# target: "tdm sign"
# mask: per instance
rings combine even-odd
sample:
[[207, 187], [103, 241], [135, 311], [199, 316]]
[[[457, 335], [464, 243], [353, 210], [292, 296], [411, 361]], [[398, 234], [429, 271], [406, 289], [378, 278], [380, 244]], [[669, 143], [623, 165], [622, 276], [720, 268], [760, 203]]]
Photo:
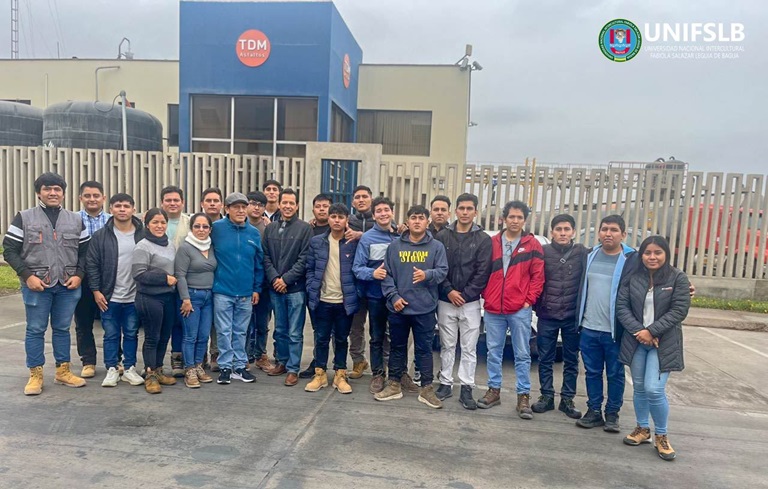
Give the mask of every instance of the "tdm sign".
[[239, 36], [235, 46], [238, 59], [245, 65], [251, 67], [257, 67], [265, 63], [269, 57], [271, 49], [271, 43], [265, 34], [258, 30], [252, 29], [246, 31]]

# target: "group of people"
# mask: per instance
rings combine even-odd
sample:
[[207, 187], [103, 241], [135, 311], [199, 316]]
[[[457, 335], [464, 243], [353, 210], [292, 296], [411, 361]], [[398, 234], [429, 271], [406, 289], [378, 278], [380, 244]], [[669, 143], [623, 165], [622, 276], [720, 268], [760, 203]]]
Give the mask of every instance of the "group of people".
[[[684, 273], [671, 266], [669, 245], [661, 235], [647, 238], [637, 251], [623, 243], [626, 227], [621, 215], [608, 215], [600, 222], [597, 247], [590, 249], [574, 242], [575, 220], [565, 213], [552, 218], [549, 244], [544, 245], [524, 228], [531, 210], [522, 201], [507, 202], [502, 211], [504, 230], [491, 237], [477, 224], [478, 198], [465, 192], [456, 199], [453, 222], [449, 197], [437, 195], [429, 206], [411, 205], [404, 223], [394, 223], [394, 202], [360, 185], [353, 191], [352, 211], [323, 193], [313, 199], [313, 218], [308, 223], [297, 218], [299, 195], [274, 180], [265, 181], [260, 192], [223, 194], [217, 187], [204, 190], [199, 214], [185, 215], [183, 190], [175, 185], [161, 189], [161, 206], [136, 217], [134, 197], [121, 192], [110, 197], [108, 214], [103, 186], [95, 180], [81, 183], [79, 214], [60, 207], [68, 184], [58, 173], [44, 173], [34, 183], [39, 204], [16, 215], [3, 241], [5, 261], [19, 274], [27, 319], [25, 346], [30, 376], [24, 392], [30, 396], [43, 392], [44, 336], [50, 320], [56, 364], [55, 382], [77, 388], [96, 375], [96, 350], [92, 326], [99, 313], [104, 331], [105, 387], [114, 387], [121, 380], [155, 394], [181, 377], [190, 389], [214, 381], [209, 372], [218, 372], [217, 383], [253, 382], [255, 367], [272, 376], [283, 376], [288, 387], [307, 377], [306, 391], [315, 392], [330, 385], [327, 370], [331, 343], [333, 347], [333, 388], [344, 394], [353, 392], [348, 379], [361, 379], [369, 364], [365, 357], [365, 323], [369, 326], [370, 392], [378, 402], [400, 399], [405, 391], [418, 393], [418, 401], [437, 409], [453, 392], [457, 344], [460, 348], [458, 375], [461, 405], [468, 410], [493, 408], [501, 403], [502, 361], [508, 338], [514, 354], [518, 416], [523, 419], [554, 409], [553, 365], [561, 336], [565, 370], [558, 408], [583, 428], [603, 427], [606, 432], [618, 432], [625, 382], [623, 364], [631, 367], [637, 426], [623, 441], [634, 446], [651, 441], [650, 418], [654, 419], [654, 446], [665, 461], [676, 457], [667, 437], [668, 402], [664, 389], [670, 372], [683, 369], [682, 321], [687, 314], [693, 289]], [[483, 326], [486, 335], [488, 388], [481, 398], [474, 400], [477, 343]], [[540, 396], [531, 404], [531, 326], [533, 310], [537, 314]], [[583, 416], [575, 406], [579, 351], [586, 369], [587, 411]], [[314, 333], [313, 363], [300, 370], [307, 310]], [[82, 375], [75, 375], [70, 368], [69, 327], [74, 315]], [[440, 366], [435, 389], [432, 343], [437, 330], [440, 344]], [[274, 365], [267, 354], [268, 325], [274, 314]], [[138, 328], [144, 328], [143, 372], [137, 369]], [[171, 376], [162, 369], [169, 341], [171, 345]], [[408, 375], [409, 342], [413, 343], [415, 376]], [[347, 370], [347, 355], [352, 356], [352, 370]]]

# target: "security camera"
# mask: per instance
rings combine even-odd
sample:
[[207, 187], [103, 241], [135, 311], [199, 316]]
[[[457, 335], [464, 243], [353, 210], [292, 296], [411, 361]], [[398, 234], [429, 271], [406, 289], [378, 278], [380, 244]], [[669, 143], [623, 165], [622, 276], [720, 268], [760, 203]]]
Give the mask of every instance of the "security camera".
[[483, 69], [483, 68], [477, 61], [473, 61], [472, 64], [472, 68], [477, 71], [479, 71]]

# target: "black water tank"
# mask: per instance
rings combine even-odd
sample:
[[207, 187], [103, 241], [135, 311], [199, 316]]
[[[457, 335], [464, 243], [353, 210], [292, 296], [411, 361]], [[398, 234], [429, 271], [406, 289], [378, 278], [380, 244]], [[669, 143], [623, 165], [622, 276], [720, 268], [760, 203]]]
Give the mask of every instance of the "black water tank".
[[42, 144], [43, 125], [43, 110], [25, 104], [13, 102], [0, 101], [0, 146], [39, 146]]
[[[56, 147], [95, 149], [122, 149], [122, 106], [99, 102], [70, 101], [51, 105], [43, 111], [43, 144]], [[150, 114], [133, 108], [126, 108], [128, 150], [163, 151], [162, 126], [159, 120]]]

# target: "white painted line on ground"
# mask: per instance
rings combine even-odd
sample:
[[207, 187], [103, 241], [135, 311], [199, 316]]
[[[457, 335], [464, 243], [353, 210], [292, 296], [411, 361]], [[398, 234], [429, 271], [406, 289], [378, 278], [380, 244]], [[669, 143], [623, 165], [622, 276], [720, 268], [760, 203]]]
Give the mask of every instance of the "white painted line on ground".
[[741, 347], [752, 352], [762, 356], [768, 359], [768, 354], [762, 352], [749, 346], [739, 342], [733, 340], [725, 336], [710, 330], [709, 328], [701, 327], [696, 329], [702, 330], [711, 334], [728, 342]]
[[7, 325], [1, 326], [0, 325], [0, 330], [3, 330], [21, 326], [25, 326], [27, 324], [26, 321], [24, 322], [19, 322]]

